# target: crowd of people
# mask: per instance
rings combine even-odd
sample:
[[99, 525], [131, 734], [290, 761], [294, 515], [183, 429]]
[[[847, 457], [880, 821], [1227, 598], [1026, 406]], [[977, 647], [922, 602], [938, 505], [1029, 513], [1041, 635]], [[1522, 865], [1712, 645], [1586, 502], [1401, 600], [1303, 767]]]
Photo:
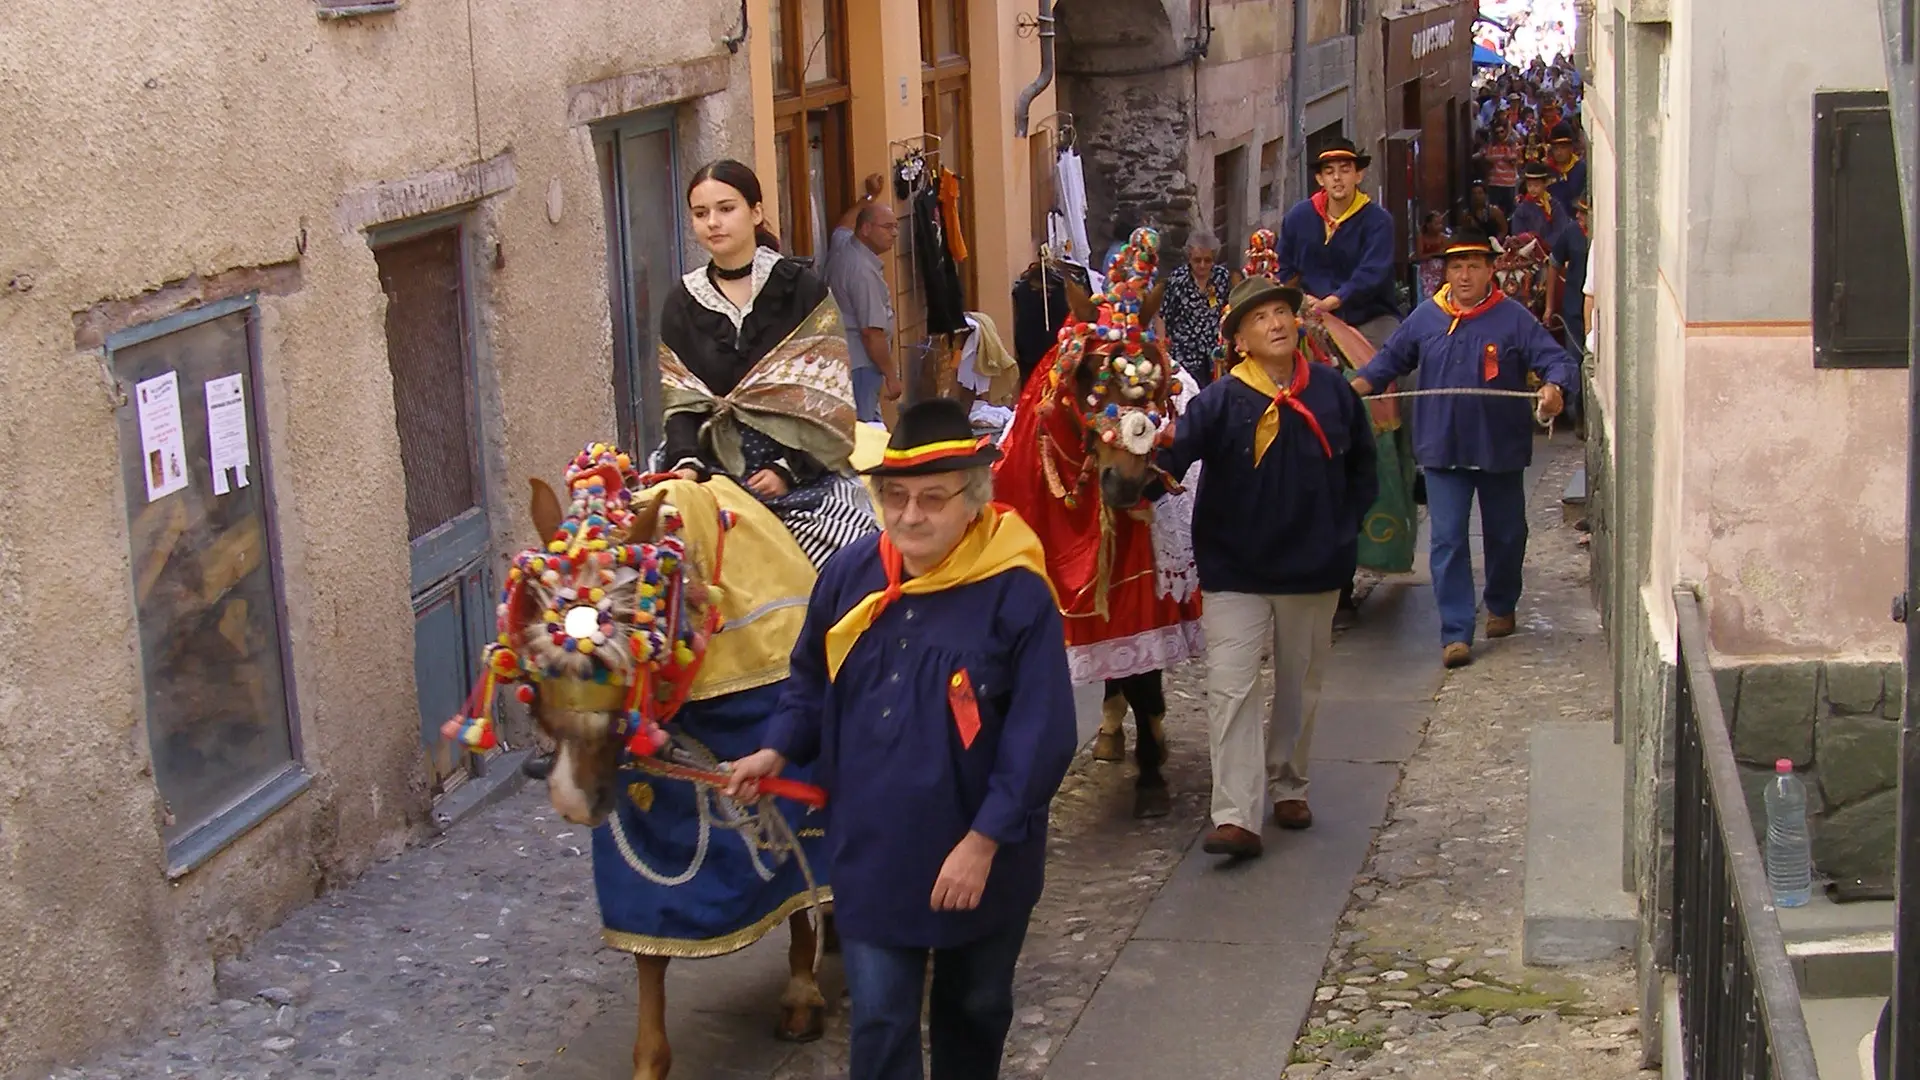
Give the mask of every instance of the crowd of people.
[[[731, 763], [730, 795], [746, 803], [789, 763], [811, 764], [832, 798], [829, 869], [852, 1004], [851, 1075], [858, 1080], [919, 1078], [924, 988], [934, 1076], [994, 1077], [1013, 1012], [1012, 975], [1044, 877], [1048, 809], [1077, 746], [1064, 625], [1041, 538], [1017, 513], [993, 502], [997, 440], [976, 430], [961, 402], [936, 397], [900, 409], [880, 462], [853, 475], [854, 425], [902, 389], [892, 353], [893, 310], [877, 273], [899, 223], [875, 188], [839, 225], [826, 259], [812, 265], [782, 255], [767, 229], [759, 179], [730, 160], [700, 169], [687, 193], [693, 234], [712, 256], [669, 297], [663, 322], [667, 440], [656, 467], [697, 481], [730, 476], [769, 507], [820, 569], [779, 707], [767, 721], [759, 751]], [[1517, 632], [1526, 534], [1524, 475], [1539, 417], [1556, 415], [1578, 391], [1577, 365], [1531, 313], [1498, 291], [1492, 271], [1504, 195], [1469, 205], [1482, 218], [1443, 221], [1435, 245], [1441, 282], [1408, 313], [1396, 301], [1391, 216], [1363, 192], [1370, 156], [1343, 140], [1316, 154], [1317, 192], [1288, 211], [1277, 236], [1262, 231], [1240, 273], [1221, 265], [1219, 241], [1197, 234], [1165, 284], [1162, 328], [1170, 357], [1198, 385], [1149, 459], [1168, 478], [1201, 468], [1189, 539], [1202, 605], [1213, 794], [1205, 851], [1237, 859], [1262, 854], [1262, 825], [1308, 829], [1308, 753], [1338, 606], [1350, 600], [1359, 534], [1380, 490], [1375, 427], [1365, 396], [1417, 379], [1424, 393], [1410, 408], [1414, 454], [1427, 479], [1443, 663], [1468, 664], [1481, 611], [1488, 638]], [[1510, 198], [1518, 221], [1532, 208], [1551, 230], [1568, 227], [1561, 193], [1577, 184], [1579, 157], [1549, 124], [1520, 166], [1554, 173]], [[1566, 103], [1558, 68], [1503, 78], [1488, 92], [1501, 130], [1510, 132], [1549, 100]], [[1303, 327], [1316, 320], [1348, 323], [1377, 351], [1365, 363], [1317, 364], [1303, 346]], [[1466, 534], [1476, 498], [1484, 521], [1486, 586], [1477, 597]], [[1026, 354], [1049, 339], [1015, 322], [1020, 373], [1050, 374]], [[1265, 657], [1276, 674], [1270, 706], [1257, 691]], [[1053, 269], [1041, 266], [1034, 288], [1051, 291]]]

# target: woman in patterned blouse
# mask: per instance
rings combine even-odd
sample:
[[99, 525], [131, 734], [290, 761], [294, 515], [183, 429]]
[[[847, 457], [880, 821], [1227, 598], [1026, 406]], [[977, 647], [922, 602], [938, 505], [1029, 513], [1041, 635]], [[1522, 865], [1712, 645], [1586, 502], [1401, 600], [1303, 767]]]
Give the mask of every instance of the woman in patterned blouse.
[[1168, 278], [1161, 312], [1170, 340], [1173, 357], [1203, 388], [1213, 380], [1214, 352], [1219, 342], [1220, 312], [1234, 281], [1229, 269], [1218, 262], [1219, 242], [1209, 234], [1195, 233], [1187, 243], [1187, 263], [1174, 270]]

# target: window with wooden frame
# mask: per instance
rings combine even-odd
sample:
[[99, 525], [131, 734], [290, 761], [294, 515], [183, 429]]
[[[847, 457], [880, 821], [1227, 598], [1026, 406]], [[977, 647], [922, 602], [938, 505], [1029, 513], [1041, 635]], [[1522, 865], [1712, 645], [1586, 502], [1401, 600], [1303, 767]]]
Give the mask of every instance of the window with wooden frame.
[[1832, 91], [1816, 93], [1813, 139], [1812, 324], [1816, 368], [1907, 367], [1910, 331], [1910, 277], [1904, 232], [1898, 227], [1901, 211], [1892, 117], [1886, 91]]
[[[938, 137], [939, 165], [959, 177], [961, 236], [972, 237], [975, 233], [973, 209], [974, 197], [971, 162], [970, 55], [967, 27], [967, 0], [918, 0], [923, 70], [923, 130]], [[971, 258], [959, 266], [963, 289], [970, 298], [978, 292]]]
[[775, 100], [776, 204], [780, 239], [786, 254], [816, 258], [824, 253], [834, 223], [853, 201], [849, 128], [850, 91], [847, 73], [848, 38], [844, 0], [777, 0], [771, 43], [773, 55]]

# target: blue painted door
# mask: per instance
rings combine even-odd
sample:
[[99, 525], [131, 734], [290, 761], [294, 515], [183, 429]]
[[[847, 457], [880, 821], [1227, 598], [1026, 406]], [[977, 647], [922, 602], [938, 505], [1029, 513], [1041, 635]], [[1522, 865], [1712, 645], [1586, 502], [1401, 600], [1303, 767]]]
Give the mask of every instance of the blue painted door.
[[480, 452], [481, 438], [466, 280], [465, 237], [457, 222], [384, 239], [374, 249], [387, 304], [386, 333], [405, 483], [415, 627], [415, 661], [421, 738], [430, 760], [436, 795], [458, 785], [469, 773], [470, 760], [440, 738], [440, 725], [461, 709], [475, 681], [491, 618], [490, 536]]

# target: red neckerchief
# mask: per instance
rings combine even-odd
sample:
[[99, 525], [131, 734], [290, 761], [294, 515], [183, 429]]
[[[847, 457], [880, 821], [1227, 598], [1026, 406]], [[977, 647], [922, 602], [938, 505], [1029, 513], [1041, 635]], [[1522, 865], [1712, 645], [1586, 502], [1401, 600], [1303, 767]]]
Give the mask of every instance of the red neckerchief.
[[1461, 322], [1470, 320], [1487, 312], [1505, 298], [1504, 294], [1496, 284], [1485, 299], [1471, 309], [1463, 309], [1456, 306], [1451, 299], [1451, 286], [1444, 287], [1435, 293], [1433, 298], [1435, 303], [1453, 320], [1447, 332], [1450, 336]]
[[1303, 417], [1330, 460], [1334, 456], [1328, 439], [1321, 424], [1308, 406], [1298, 399], [1297, 395], [1309, 385], [1311, 363], [1304, 357], [1296, 356], [1294, 376], [1289, 385], [1276, 398], [1276, 404], [1283, 404]]
[[1336, 218], [1329, 211], [1329, 197], [1325, 191], [1319, 191], [1311, 197], [1310, 202], [1322, 220], [1324, 228], [1324, 241], [1329, 243], [1344, 219], [1351, 216], [1365, 204], [1360, 203], [1361, 193], [1355, 192], [1355, 202], [1342, 218]]
[[1521, 201], [1530, 202], [1540, 207], [1549, 224], [1551, 224], [1553, 216], [1553, 198], [1549, 193], [1537, 198], [1530, 193], [1522, 196]]

